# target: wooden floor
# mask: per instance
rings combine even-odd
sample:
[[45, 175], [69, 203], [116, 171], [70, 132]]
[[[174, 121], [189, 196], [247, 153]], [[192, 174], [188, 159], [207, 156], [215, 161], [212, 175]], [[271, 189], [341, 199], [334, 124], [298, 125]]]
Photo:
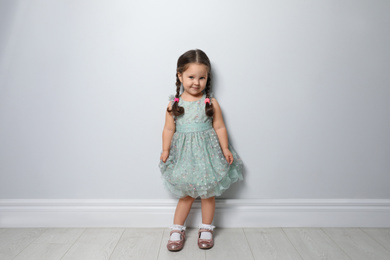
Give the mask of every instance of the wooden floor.
[[365, 259], [390, 259], [390, 228], [249, 228], [215, 229], [215, 246], [209, 250], [202, 250], [197, 247], [197, 229], [187, 229], [187, 238], [184, 249], [179, 252], [169, 252], [166, 248], [169, 232], [169, 228], [30, 228], [1, 228], [0, 233], [0, 260], [15, 259], [37, 259], [41, 260], [46, 259], [96, 260], [101, 259], [135, 259], [139, 260], [150, 259], [238, 259], [242, 260], [249, 259], [338, 259]]

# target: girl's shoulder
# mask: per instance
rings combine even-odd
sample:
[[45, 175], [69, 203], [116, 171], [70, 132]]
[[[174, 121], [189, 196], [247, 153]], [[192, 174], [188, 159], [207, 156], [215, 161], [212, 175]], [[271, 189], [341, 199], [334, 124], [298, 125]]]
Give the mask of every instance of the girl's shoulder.
[[211, 104], [215, 105], [219, 107], [219, 102], [218, 104], [217, 100], [213, 97], [210, 98]]
[[168, 106], [167, 104], [167, 109], [168, 107], [170, 111], [172, 109], [173, 101], [169, 101]]
[[168, 97], [169, 103], [168, 104], [168, 108], [171, 109], [175, 98], [175, 95], [171, 95]]
[[211, 103], [213, 106], [214, 111], [215, 113], [219, 113], [221, 112], [221, 108], [217, 100], [213, 97], [214, 98], [209, 98], [211, 99]]
[[167, 106], [167, 114], [168, 114], [174, 118], [175, 118], [175, 117], [172, 112], [172, 107], [174, 103], [174, 99], [175, 97], [176, 96], [172, 95], [168, 97], [169, 101], [169, 102]]
[[217, 100], [215, 99], [213, 91], [212, 90], [209, 94], [210, 101], [213, 102], [217, 102]]

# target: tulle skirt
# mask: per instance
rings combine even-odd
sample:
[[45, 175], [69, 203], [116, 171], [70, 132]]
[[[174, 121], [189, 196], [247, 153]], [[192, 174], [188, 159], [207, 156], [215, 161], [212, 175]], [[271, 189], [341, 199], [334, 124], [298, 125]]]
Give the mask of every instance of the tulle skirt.
[[190, 126], [185, 128], [180, 129], [176, 128], [176, 131], [172, 138], [169, 157], [165, 163], [160, 161], [159, 166], [163, 182], [166, 188], [177, 197], [181, 198], [186, 196], [206, 198], [215, 196], [219, 196], [235, 182], [243, 179], [242, 173], [243, 165], [239, 156], [230, 144], [228, 149], [232, 152], [234, 160], [231, 165], [227, 162], [222, 152], [215, 130], [211, 126], [197, 124], [195, 128]]

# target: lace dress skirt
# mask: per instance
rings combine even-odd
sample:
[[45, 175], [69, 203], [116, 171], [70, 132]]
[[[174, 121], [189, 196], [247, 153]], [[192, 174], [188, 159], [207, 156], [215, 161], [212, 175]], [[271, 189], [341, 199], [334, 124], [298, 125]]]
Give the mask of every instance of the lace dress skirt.
[[232, 146], [230, 144], [228, 149], [232, 152], [234, 160], [231, 165], [227, 162], [222, 152], [217, 135], [210, 122], [197, 123], [177, 125], [171, 143], [169, 157], [165, 163], [160, 161], [159, 166], [164, 184], [169, 191], [179, 198], [187, 196], [206, 198], [215, 196], [219, 196], [235, 182], [243, 179], [242, 174], [243, 165], [240, 158]]

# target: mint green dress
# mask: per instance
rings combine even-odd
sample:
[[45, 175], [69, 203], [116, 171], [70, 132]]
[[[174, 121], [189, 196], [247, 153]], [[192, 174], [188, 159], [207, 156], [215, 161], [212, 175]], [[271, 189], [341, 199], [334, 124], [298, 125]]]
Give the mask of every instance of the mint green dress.
[[242, 176], [243, 165], [239, 156], [230, 144], [228, 149], [232, 152], [234, 160], [230, 166], [226, 160], [222, 152], [217, 135], [212, 125], [212, 119], [205, 114], [205, 94], [199, 101], [185, 101], [180, 99], [179, 103], [185, 110], [184, 114], [175, 118], [176, 129], [171, 142], [169, 157], [165, 163], [161, 159], [159, 165], [162, 179], [166, 188], [177, 197], [181, 198], [186, 196], [208, 198], [215, 196], [220, 196], [233, 183], [244, 178]]

